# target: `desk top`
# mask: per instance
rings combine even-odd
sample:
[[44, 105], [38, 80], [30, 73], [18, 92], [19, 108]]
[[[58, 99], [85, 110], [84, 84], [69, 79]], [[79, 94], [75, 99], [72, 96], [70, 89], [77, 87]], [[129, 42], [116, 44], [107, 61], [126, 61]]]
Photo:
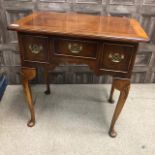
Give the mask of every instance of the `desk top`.
[[83, 37], [109, 39], [126, 41], [139, 42], [144, 42], [148, 41], [148, 37], [138, 22], [134, 19], [125, 18], [121, 17], [103, 16], [88, 15], [84, 14], [70, 13], [66, 13], [46, 12], [36, 12], [19, 20], [17, 22], [10, 25], [8, 27], [9, 30], [12, 30], [24, 32], [30, 32], [44, 34], [67, 35]]

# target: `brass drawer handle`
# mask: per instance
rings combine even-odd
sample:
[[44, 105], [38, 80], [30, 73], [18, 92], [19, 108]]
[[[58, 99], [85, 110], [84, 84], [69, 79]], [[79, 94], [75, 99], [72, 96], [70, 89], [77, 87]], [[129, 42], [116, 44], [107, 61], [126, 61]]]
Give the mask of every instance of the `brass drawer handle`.
[[36, 44], [30, 44], [29, 46], [29, 50], [34, 54], [39, 54], [43, 48], [40, 44], [40, 46]]
[[77, 54], [81, 52], [83, 48], [83, 46], [78, 44], [79, 43], [69, 43], [68, 46], [69, 51], [74, 54]]
[[124, 54], [116, 53], [112, 54], [110, 53], [108, 57], [110, 58], [112, 62], [118, 63], [122, 61], [121, 60], [125, 59], [124, 58]]

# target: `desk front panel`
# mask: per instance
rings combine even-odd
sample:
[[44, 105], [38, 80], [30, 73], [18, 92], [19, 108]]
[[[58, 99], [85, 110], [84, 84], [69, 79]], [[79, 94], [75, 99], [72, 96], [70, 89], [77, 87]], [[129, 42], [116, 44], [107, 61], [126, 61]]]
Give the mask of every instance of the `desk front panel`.
[[133, 43], [111, 41], [99, 40], [95, 40], [83, 38], [78, 38], [59, 36], [51, 36], [20, 33], [19, 34], [20, 49], [21, 51], [22, 65], [27, 66], [28, 62], [32, 66], [43, 64], [52, 65], [57, 65], [63, 63], [88, 64], [95, 72], [100, 74], [105, 72], [116, 76], [125, 77], [130, 77], [133, 66], [137, 49], [137, 44]]

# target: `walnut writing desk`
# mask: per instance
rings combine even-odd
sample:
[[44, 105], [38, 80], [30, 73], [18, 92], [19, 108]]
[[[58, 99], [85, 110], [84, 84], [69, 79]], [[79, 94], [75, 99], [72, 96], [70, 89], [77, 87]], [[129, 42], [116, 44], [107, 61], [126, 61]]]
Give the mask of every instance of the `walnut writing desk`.
[[40, 66], [44, 67], [45, 73], [45, 79], [47, 86], [46, 94], [50, 94], [50, 89], [48, 79], [48, 72], [60, 64], [69, 63], [86, 64], [93, 70], [96, 75], [108, 74], [113, 76], [113, 82], [109, 99], [109, 102], [113, 103], [113, 95], [114, 89], [118, 89], [121, 92], [114, 112], [109, 132], [111, 137], [115, 137], [116, 135], [114, 128], [115, 123], [122, 109], [128, 95], [130, 87], [130, 80], [133, 67], [139, 42], [144, 42], [148, 41], [148, 37], [137, 21], [133, 19], [123, 18], [119, 17], [84, 15], [85, 14], [67, 13], [45, 12], [37, 12], [21, 19], [15, 23], [8, 26], [8, 30], [13, 30], [18, 32], [18, 39], [20, 48], [22, 80], [23, 86], [28, 102], [29, 109], [32, 117], [28, 123], [29, 128], [35, 125], [35, 118], [34, 107], [29, 81], [33, 79], [36, 75], [36, 66]]

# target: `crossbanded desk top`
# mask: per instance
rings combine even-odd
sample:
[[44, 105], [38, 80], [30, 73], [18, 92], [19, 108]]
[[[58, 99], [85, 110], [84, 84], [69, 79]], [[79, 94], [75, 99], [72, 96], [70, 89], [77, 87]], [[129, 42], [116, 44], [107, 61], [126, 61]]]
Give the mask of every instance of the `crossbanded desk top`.
[[143, 42], [148, 41], [148, 37], [138, 22], [134, 19], [125, 18], [119, 17], [105, 16], [101, 16], [89, 15], [73, 13], [66, 13], [46, 12], [37, 12], [21, 19], [15, 23], [10, 25], [8, 28], [12, 30], [30, 32], [40, 33], [47, 34], [56, 34], [73, 35], [89, 37], [106, 39], [125, 40], [137, 42], [141, 41]]

